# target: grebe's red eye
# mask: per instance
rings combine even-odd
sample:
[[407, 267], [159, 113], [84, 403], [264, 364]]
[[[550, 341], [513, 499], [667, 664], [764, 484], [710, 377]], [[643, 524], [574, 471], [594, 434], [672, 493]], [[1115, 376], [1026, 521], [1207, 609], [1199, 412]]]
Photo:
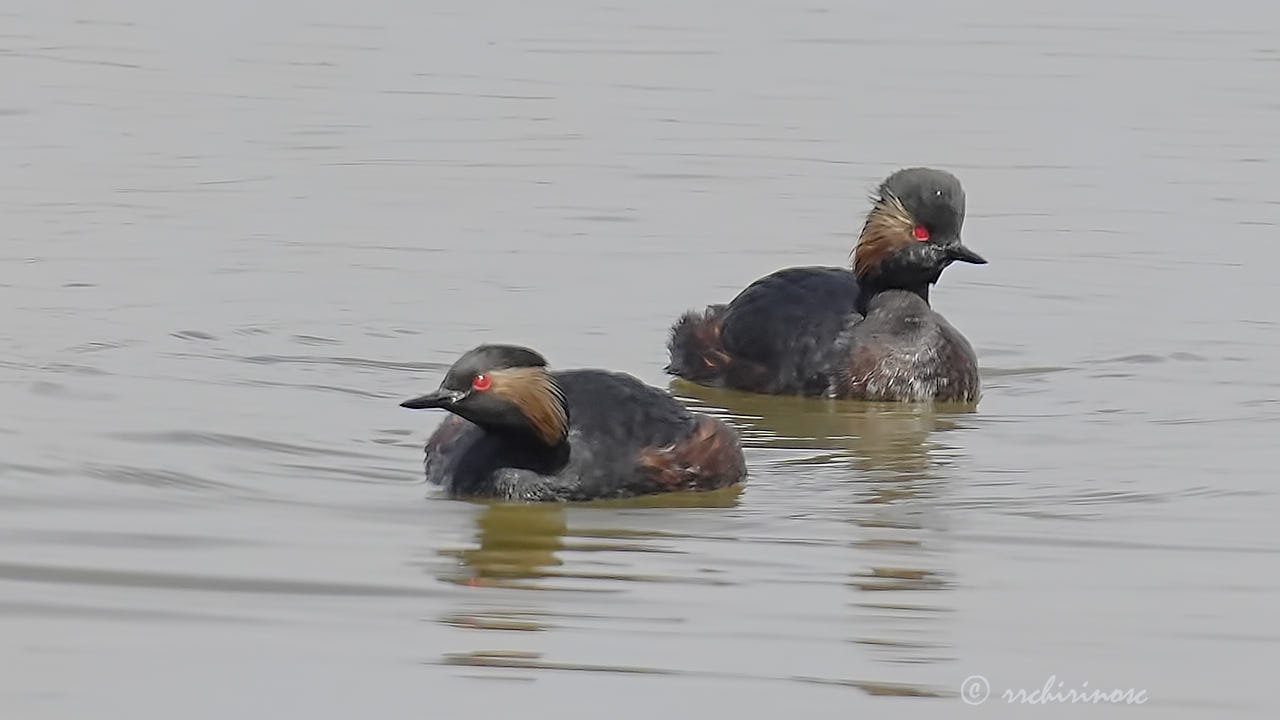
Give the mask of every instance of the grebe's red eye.
[[490, 377], [484, 374], [477, 374], [472, 381], [472, 388], [477, 391], [484, 391], [490, 388], [492, 383]]
[[922, 225], [916, 225], [913, 230], [913, 236], [920, 241], [924, 241], [929, 240], [930, 234], [927, 228]]

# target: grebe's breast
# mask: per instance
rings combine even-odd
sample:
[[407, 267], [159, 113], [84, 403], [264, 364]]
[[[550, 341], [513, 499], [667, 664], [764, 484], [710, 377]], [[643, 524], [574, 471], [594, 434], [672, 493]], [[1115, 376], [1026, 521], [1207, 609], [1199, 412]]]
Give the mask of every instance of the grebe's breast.
[[847, 330], [838, 342], [841, 352], [830, 392], [837, 397], [886, 401], [941, 401], [974, 402], [980, 397], [980, 382], [976, 355], [967, 339], [919, 296], [909, 291], [893, 290], [877, 294], [870, 303], [865, 317]]

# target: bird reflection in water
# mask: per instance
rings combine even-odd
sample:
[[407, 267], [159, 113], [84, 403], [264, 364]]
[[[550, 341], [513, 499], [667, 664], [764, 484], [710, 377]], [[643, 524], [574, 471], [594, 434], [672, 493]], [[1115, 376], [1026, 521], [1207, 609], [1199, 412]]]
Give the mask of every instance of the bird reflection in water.
[[[590, 553], [670, 553], [670, 544], [687, 536], [677, 532], [636, 528], [637, 514], [619, 515], [612, 511], [639, 508], [726, 508], [736, 506], [741, 485], [709, 492], [690, 492], [587, 503], [476, 503], [476, 546], [440, 551], [458, 562], [437, 575], [442, 580], [467, 587], [569, 592], [622, 592], [626, 587], [619, 581], [633, 581], [718, 584], [714, 579], [666, 576], [614, 568], [639, 568], [645, 565], [637, 562], [615, 563], [592, 562]], [[544, 594], [493, 595], [462, 596], [463, 607], [439, 620], [444, 624], [467, 629], [511, 631], [546, 631], [565, 621], [581, 622], [593, 613], [561, 596], [548, 604], [539, 600]], [[493, 658], [465, 654], [445, 658], [451, 664], [513, 666], [511, 657]], [[664, 617], [632, 617], [619, 619], [642, 624], [678, 622]], [[540, 667], [542, 662], [521, 656], [518, 667]], [[571, 516], [584, 521], [571, 531], [568, 524]]]
[[855, 468], [870, 475], [870, 479], [898, 479], [927, 478], [932, 468], [951, 459], [953, 449], [937, 441], [936, 434], [962, 429], [962, 417], [973, 412], [976, 404], [904, 403], [880, 403], [800, 397], [761, 395], [701, 386], [678, 379], [671, 384], [671, 392], [709, 408], [700, 408], [714, 413], [716, 408], [727, 410], [729, 421], [741, 430], [744, 447], [793, 450], [815, 450], [814, 454], [786, 464], [830, 464], [845, 459]]
[[[938, 471], [963, 457], [958, 449], [938, 436], [965, 428], [964, 418], [975, 411], [975, 404], [883, 403], [760, 395], [702, 386], [676, 379], [670, 390], [707, 413], [721, 416], [739, 429], [753, 475], [747, 492], [771, 493], [770, 502], [796, 504], [788, 510], [795, 515], [825, 517], [855, 528], [852, 537], [831, 541], [852, 547], [853, 567], [844, 569], [845, 581], [856, 595], [849, 639], [865, 648], [870, 655], [893, 665], [944, 663], [950, 655], [947, 591], [953, 586], [947, 543], [942, 541], [946, 533], [946, 474]], [[766, 463], [760, 458], [776, 450], [783, 458]], [[840, 573], [838, 568], [816, 569], [820, 575]]]
[[[459, 563], [441, 576], [442, 580], [466, 585], [548, 590], [600, 591], [606, 589], [590, 581], [609, 580], [651, 579], [634, 575], [563, 569], [565, 553], [622, 552], [664, 552], [649, 541], [672, 537], [669, 532], [608, 527], [609, 512], [591, 513], [590, 509], [679, 508], [726, 508], [735, 506], [743, 488], [739, 485], [708, 492], [684, 492], [582, 503], [481, 503], [475, 519], [477, 547], [443, 550], [442, 554], [456, 558]], [[570, 532], [568, 521], [569, 512], [580, 512], [584, 520], [602, 519], [601, 527], [577, 527]], [[547, 580], [565, 581], [552, 587]]]
[[478, 547], [441, 551], [458, 559], [460, 572], [444, 579], [469, 585], [496, 585], [519, 586], [517, 581], [545, 576], [547, 569], [559, 566], [562, 562], [555, 553], [564, 547], [564, 537], [567, 527], [564, 510], [558, 503], [490, 503], [481, 506], [476, 516]]

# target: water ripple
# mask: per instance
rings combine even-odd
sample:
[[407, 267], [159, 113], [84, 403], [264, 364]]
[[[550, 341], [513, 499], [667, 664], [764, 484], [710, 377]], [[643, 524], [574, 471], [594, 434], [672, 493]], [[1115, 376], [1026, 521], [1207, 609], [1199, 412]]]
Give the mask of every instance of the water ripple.
[[124, 432], [106, 433], [110, 437], [130, 442], [178, 445], [196, 445], [226, 447], [248, 451], [263, 451], [280, 454], [310, 456], [318, 455], [351, 458], [377, 458], [373, 454], [327, 447], [280, 442], [245, 436], [223, 433], [175, 430], [155, 432]]
[[434, 594], [423, 588], [403, 586], [318, 581], [218, 576], [93, 568], [35, 565], [0, 562], [0, 579], [14, 581], [82, 586], [101, 586], [179, 590], [197, 590], [205, 592], [313, 596], [415, 597], [427, 597]]

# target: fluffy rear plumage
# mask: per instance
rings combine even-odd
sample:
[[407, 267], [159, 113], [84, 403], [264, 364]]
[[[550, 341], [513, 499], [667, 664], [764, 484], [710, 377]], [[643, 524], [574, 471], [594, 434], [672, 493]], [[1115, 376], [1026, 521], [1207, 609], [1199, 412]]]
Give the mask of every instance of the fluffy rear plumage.
[[688, 436], [665, 448], [647, 448], [640, 453], [638, 464], [642, 471], [648, 474], [652, 482], [670, 491], [685, 490], [704, 490], [726, 487], [738, 483], [747, 472], [736, 433], [723, 422], [708, 416], [700, 416], [694, 429]]
[[711, 305], [701, 312], [693, 311], [686, 312], [673, 326], [668, 343], [670, 362], [666, 368], [666, 372], [698, 382], [708, 382], [720, 376], [730, 359], [722, 344], [720, 333], [721, 324], [727, 305]]

